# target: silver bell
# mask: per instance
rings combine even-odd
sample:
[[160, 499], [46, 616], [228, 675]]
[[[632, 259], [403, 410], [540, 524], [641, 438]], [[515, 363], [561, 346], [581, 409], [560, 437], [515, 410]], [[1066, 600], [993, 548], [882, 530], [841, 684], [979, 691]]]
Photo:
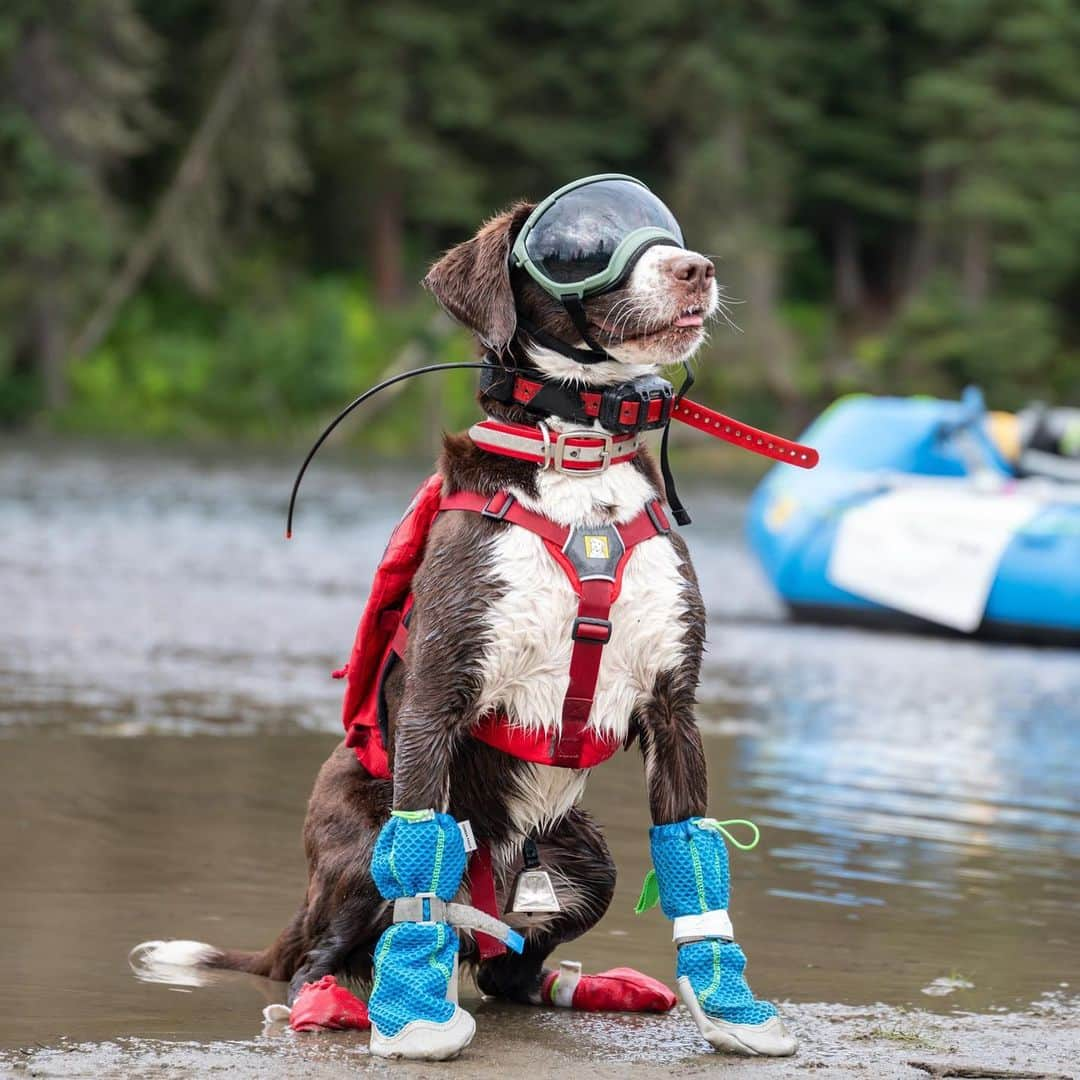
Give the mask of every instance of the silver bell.
[[524, 867], [517, 874], [512, 885], [509, 911], [522, 914], [554, 914], [561, 910], [550, 875], [540, 865], [539, 856], [535, 842], [530, 838], [525, 841], [523, 848]]

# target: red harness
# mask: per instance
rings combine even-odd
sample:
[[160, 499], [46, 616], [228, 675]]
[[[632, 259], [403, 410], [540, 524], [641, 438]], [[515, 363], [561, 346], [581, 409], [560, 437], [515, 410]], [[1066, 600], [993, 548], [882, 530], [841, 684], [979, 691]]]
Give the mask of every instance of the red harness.
[[[517, 726], [502, 714], [488, 714], [471, 731], [480, 740], [511, 755], [536, 763], [567, 768], [588, 768], [607, 760], [620, 746], [619, 740], [607, 738], [588, 726], [604, 649], [612, 637], [610, 610], [620, 592], [623, 573], [633, 547], [644, 541], [669, 532], [670, 528], [658, 498], [653, 500], [628, 523], [602, 528], [569, 529], [527, 509], [505, 490], [489, 499], [476, 493], [460, 492], [442, 499], [440, 511], [465, 511], [527, 529], [541, 537], [549, 553], [566, 574], [578, 598], [578, 612], [571, 629], [572, 645], [569, 686], [563, 701], [560, 732], [555, 736]], [[616, 553], [616, 539], [622, 550]]]
[[560, 732], [554, 735], [522, 727], [503, 714], [493, 712], [481, 718], [471, 731], [476, 738], [521, 760], [565, 768], [590, 768], [609, 758], [621, 744], [588, 726], [603, 654], [612, 634], [610, 611], [620, 592], [622, 576], [631, 551], [639, 543], [670, 531], [660, 500], [654, 499], [629, 522], [621, 525], [571, 529], [525, 508], [505, 490], [490, 498], [470, 491], [436, 498], [437, 477], [424, 484], [390, 541], [365, 611], [350, 663], [334, 675], [349, 678], [344, 717], [348, 744], [371, 775], [389, 779], [390, 771], [385, 746], [386, 720], [381, 688], [394, 664], [406, 654], [412, 596], [403, 589], [419, 564], [430, 523], [437, 513], [464, 511], [526, 529], [541, 537], [550, 555], [565, 572], [578, 598], [578, 612], [571, 629], [572, 641], [568, 688], [563, 702]]

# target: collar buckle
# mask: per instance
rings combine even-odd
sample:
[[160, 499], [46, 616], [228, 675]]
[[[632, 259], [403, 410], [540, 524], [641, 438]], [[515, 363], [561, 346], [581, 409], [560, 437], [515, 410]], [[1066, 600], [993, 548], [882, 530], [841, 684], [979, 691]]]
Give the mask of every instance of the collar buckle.
[[[611, 433], [588, 430], [572, 430], [558, 433], [552, 441], [550, 430], [541, 422], [540, 426], [545, 432], [544, 453], [544, 467], [552, 466], [559, 473], [574, 476], [603, 474], [610, 467], [614, 453], [614, 437]], [[599, 450], [600, 456], [599, 461], [579, 462], [575, 464], [567, 464], [567, 458], [572, 462], [580, 457], [583, 449]], [[569, 445], [570, 438], [587, 439], [599, 442], [600, 446], [582, 447]]]

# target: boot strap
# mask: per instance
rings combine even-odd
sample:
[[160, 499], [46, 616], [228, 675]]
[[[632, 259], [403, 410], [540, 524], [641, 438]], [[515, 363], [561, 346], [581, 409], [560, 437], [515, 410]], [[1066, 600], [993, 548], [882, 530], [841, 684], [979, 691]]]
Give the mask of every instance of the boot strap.
[[680, 916], [673, 919], [673, 940], [676, 944], [681, 945], [690, 941], [706, 939], [718, 939], [734, 940], [732, 923], [726, 909], [718, 909], [704, 913]]
[[444, 901], [432, 893], [421, 893], [414, 896], [394, 899], [393, 922], [446, 923], [457, 928], [483, 932], [495, 938], [517, 953], [522, 953], [525, 939], [504, 922], [472, 906]]

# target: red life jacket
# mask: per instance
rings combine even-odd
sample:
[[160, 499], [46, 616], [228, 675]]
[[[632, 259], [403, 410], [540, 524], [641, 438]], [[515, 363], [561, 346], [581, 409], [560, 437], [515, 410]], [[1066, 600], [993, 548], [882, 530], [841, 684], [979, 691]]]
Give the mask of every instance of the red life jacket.
[[506, 491], [489, 498], [469, 491], [443, 497], [441, 476], [430, 477], [420, 488], [389, 541], [362, 616], [349, 664], [333, 675], [348, 678], [343, 714], [347, 745], [354, 749], [361, 764], [375, 777], [391, 777], [386, 749], [387, 719], [382, 687], [392, 666], [406, 654], [407, 624], [412, 604], [411, 581], [422, 560], [431, 525], [438, 513], [465, 511], [528, 529], [541, 537], [551, 557], [562, 567], [579, 599], [578, 614], [572, 626], [570, 677], [558, 734], [528, 731], [497, 712], [482, 717], [472, 730], [473, 736], [504, 752], [535, 763], [568, 768], [589, 768], [609, 758], [620, 743], [588, 727], [603, 650], [611, 635], [610, 610], [620, 591], [623, 572], [634, 545], [671, 531], [659, 499], [652, 500], [628, 523], [612, 526], [567, 528], [523, 507]]
[[360, 762], [372, 776], [385, 779], [391, 776], [383, 734], [379, 724], [381, 676], [410, 594], [412, 580], [421, 562], [431, 524], [437, 515], [442, 494], [442, 476], [434, 475], [422, 484], [391, 536], [376, 572], [371, 591], [361, 617], [349, 662], [345, 667], [333, 673], [334, 678], [348, 678], [343, 709], [346, 744], [354, 749]]

